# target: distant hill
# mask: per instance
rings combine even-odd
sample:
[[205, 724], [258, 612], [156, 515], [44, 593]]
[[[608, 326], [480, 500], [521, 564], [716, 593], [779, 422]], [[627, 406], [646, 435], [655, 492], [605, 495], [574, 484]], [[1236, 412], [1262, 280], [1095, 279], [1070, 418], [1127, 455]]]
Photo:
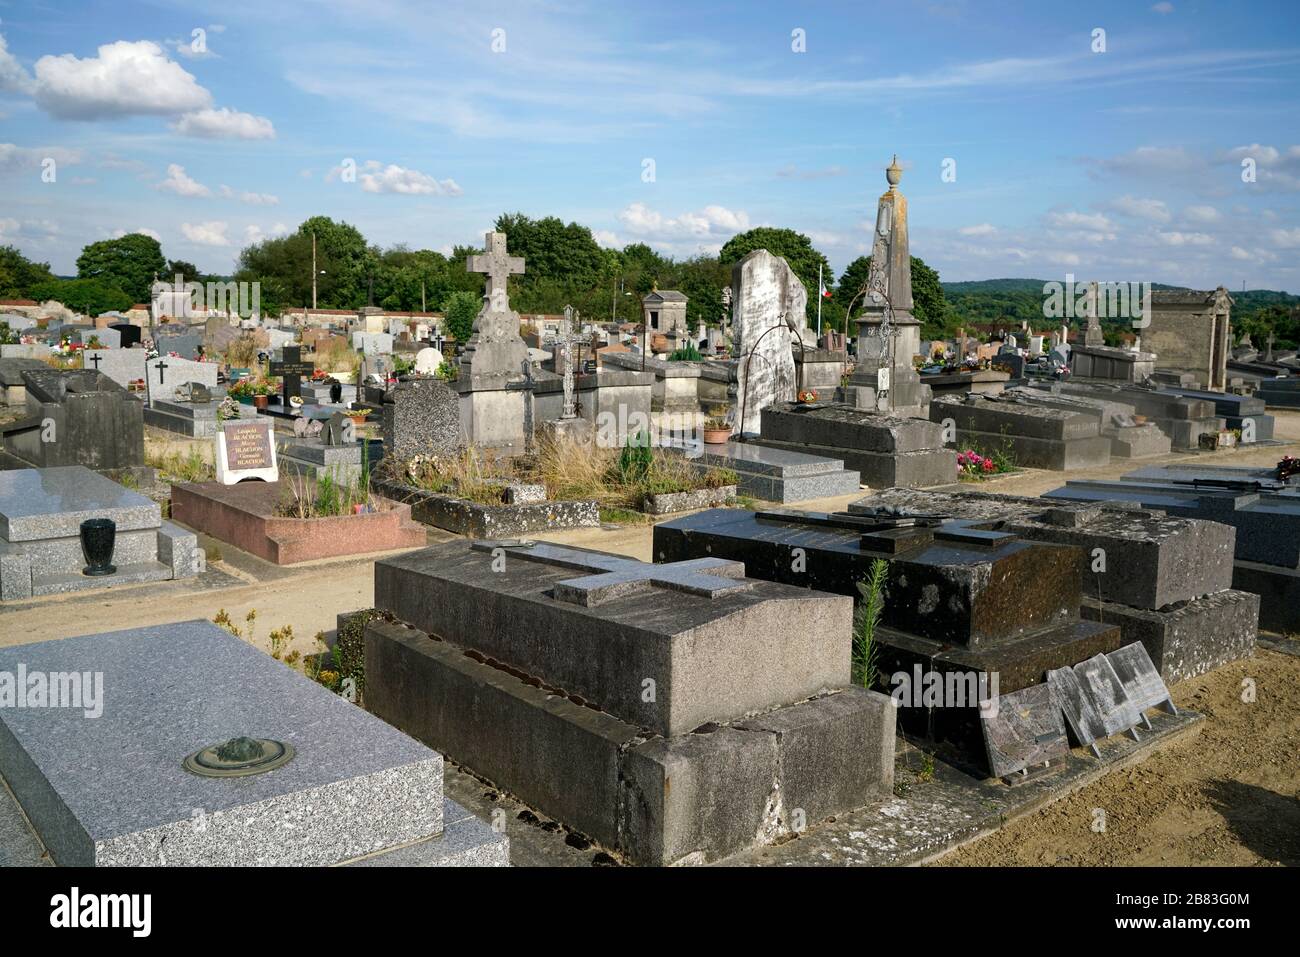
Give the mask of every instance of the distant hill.
[[[955, 282], [940, 282], [946, 295], [973, 293], [1032, 293], [1040, 295], [1046, 282], [1053, 281], [1061, 282], [1061, 279], [1053, 280], [1010, 278]], [[1152, 289], [1176, 289], [1181, 287], [1158, 283], [1152, 283]], [[1075, 280], [1080, 286], [1087, 280]]]

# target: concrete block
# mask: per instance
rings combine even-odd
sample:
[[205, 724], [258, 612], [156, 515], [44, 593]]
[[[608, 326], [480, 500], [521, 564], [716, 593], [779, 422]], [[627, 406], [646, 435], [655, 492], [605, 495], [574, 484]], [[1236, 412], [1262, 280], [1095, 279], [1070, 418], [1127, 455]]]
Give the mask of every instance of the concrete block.
[[1124, 645], [1139, 640], [1145, 647], [1153, 663], [1168, 684], [1196, 676], [1226, 663], [1251, 656], [1255, 648], [1260, 609], [1260, 596], [1242, 591], [1226, 590], [1160, 611], [1137, 608], [1092, 598], [1086, 599], [1080, 611], [1087, 620], [1119, 625]]

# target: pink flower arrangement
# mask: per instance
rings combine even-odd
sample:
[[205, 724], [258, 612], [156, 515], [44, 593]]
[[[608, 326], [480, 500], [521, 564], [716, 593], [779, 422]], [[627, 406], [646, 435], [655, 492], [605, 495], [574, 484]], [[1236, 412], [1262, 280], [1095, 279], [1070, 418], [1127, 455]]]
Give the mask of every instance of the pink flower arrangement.
[[980, 455], [972, 450], [965, 450], [958, 453], [957, 462], [959, 471], [971, 475], [988, 474], [996, 471], [996, 467], [992, 459]]

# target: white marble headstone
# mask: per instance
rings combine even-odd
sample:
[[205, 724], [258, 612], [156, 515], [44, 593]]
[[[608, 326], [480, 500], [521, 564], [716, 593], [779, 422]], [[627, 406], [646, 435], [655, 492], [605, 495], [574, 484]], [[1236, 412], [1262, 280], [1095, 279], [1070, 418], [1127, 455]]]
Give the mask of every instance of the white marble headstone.
[[443, 361], [443, 355], [439, 350], [429, 347], [418, 350], [415, 356], [414, 368], [417, 373], [432, 375], [436, 374]]

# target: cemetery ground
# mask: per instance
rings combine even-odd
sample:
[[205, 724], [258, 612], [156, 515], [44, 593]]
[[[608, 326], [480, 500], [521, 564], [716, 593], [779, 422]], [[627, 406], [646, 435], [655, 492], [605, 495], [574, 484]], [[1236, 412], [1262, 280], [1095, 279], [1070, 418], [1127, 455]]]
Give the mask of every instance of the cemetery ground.
[[[1247, 865], [1300, 863], [1300, 772], [1293, 758], [1300, 749], [1300, 663], [1294, 636], [1263, 636], [1255, 656], [1170, 686], [1176, 704], [1205, 718], [1161, 730], [1130, 761], [1120, 740], [1102, 768], [1076, 756], [1056, 782], [1010, 789], [990, 781], [974, 789], [950, 767], [899, 741], [894, 802], [843, 816], [792, 841], [743, 853], [734, 864], [1131, 865]], [[198, 578], [16, 602], [0, 613], [0, 647], [199, 618], [211, 620], [223, 611], [239, 624], [256, 612], [252, 643], [269, 652], [269, 632], [291, 625], [295, 651], [311, 652], [318, 632], [331, 632], [337, 614], [374, 604], [374, 562], [392, 552], [279, 566], [202, 537], [199, 543], [208, 547], [208, 568]], [[513, 863], [584, 866], [615, 862], [585, 841], [447, 762], [447, 794], [486, 820], [497, 807], [508, 811]], [[1279, 411], [1275, 430], [1280, 445], [1160, 458], [1152, 462], [1267, 466], [1300, 449], [1300, 412]], [[650, 523], [536, 533], [531, 537], [652, 560]], [[1035, 496], [1063, 484], [1062, 473], [1028, 469], [959, 487], [966, 491]], [[210, 442], [187, 440], [149, 429], [145, 443], [152, 461], [170, 461], [177, 469], [196, 468]], [[1132, 469], [1132, 463], [1119, 462], [1071, 473], [1068, 478], [1113, 479]], [[868, 494], [864, 491], [800, 504], [807, 511], [835, 511]], [[457, 539], [451, 532], [428, 528], [429, 544]], [[1257, 697], [1249, 704], [1241, 700], [1244, 680], [1253, 680]], [[917, 808], [931, 833], [915, 834]], [[1105, 812], [1105, 830], [1095, 830], [1097, 808]]]

